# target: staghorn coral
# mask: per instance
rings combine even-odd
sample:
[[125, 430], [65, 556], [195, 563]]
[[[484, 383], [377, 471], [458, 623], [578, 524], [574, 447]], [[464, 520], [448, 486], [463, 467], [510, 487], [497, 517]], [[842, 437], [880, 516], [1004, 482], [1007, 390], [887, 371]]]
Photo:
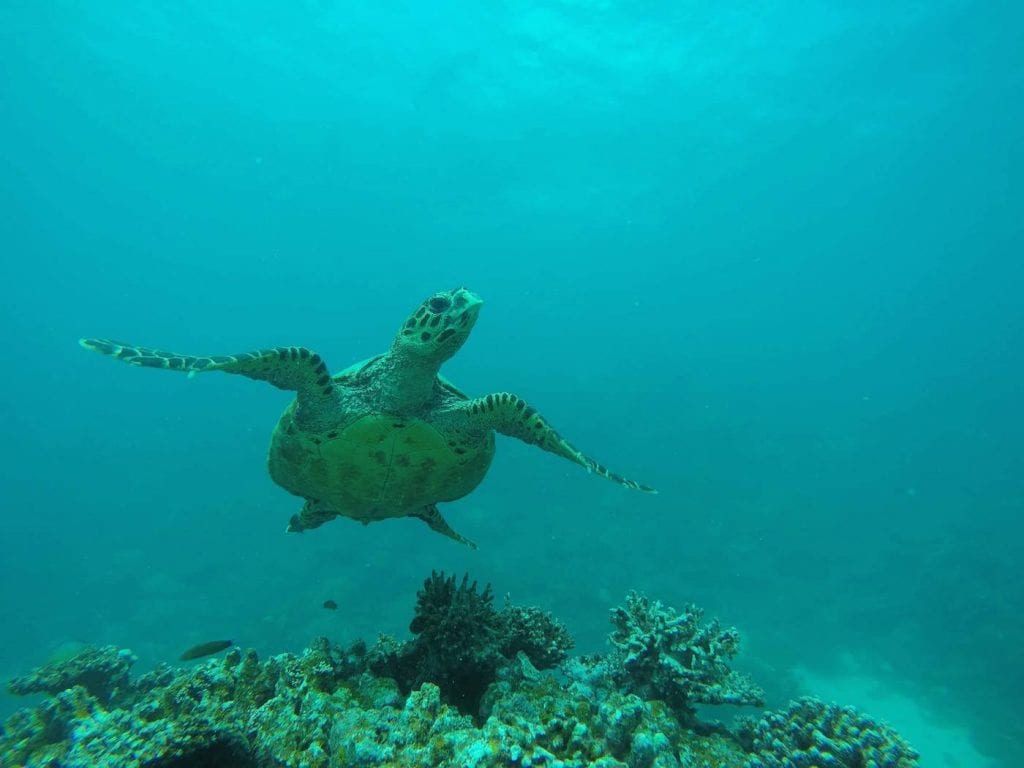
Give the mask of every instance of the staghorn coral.
[[741, 726], [740, 737], [752, 754], [744, 764], [744, 768], [912, 768], [918, 765], [918, 753], [890, 728], [862, 714], [852, 707], [827, 704], [810, 696], [793, 702], [784, 710], [766, 713], [757, 721], [748, 720]]
[[608, 658], [611, 675], [623, 686], [643, 697], [661, 699], [673, 707], [692, 714], [694, 704], [726, 704], [759, 706], [763, 704], [763, 692], [745, 676], [730, 669], [726, 662], [738, 653], [739, 635], [735, 629], [723, 629], [717, 620], [702, 625], [703, 610], [693, 605], [687, 605], [681, 613], [632, 591], [626, 598], [626, 604], [612, 610], [611, 619], [614, 629], [608, 638], [614, 649]]

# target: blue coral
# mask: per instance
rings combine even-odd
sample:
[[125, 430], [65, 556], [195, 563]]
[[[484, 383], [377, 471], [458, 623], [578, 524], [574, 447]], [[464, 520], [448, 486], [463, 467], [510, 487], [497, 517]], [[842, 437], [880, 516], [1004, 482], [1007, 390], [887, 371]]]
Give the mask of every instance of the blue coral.
[[766, 713], [759, 721], [748, 726], [747, 738], [753, 753], [745, 764], [745, 768], [913, 768], [918, 765], [918, 754], [891, 728], [868, 717], [852, 707], [825, 703], [810, 696], [791, 703], [786, 710]]

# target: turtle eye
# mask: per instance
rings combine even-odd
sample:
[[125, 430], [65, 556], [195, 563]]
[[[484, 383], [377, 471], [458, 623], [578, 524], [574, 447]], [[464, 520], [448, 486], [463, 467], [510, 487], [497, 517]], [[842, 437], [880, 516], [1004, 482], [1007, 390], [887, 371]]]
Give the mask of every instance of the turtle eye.
[[437, 296], [431, 298], [428, 303], [430, 310], [436, 313], [442, 312], [448, 309], [451, 305], [450, 300], [445, 297]]

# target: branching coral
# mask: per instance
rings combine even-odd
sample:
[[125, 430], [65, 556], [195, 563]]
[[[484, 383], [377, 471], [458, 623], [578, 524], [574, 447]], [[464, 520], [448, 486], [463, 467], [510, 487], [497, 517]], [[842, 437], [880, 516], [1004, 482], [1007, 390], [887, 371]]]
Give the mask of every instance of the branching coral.
[[538, 669], [549, 668], [559, 663], [574, 643], [563, 625], [539, 609], [508, 606], [496, 611], [490, 584], [479, 590], [477, 582], [470, 583], [468, 574], [458, 583], [455, 577], [434, 572], [418, 593], [415, 611], [409, 630], [417, 637], [400, 645], [386, 638], [370, 651], [369, 664], [374, 672], [395, 678], [405, 692], [414, 689], [426, 681], [438, 685], [445, 700], [456, 705], [464, 712], [477, 713], [483, 692], [496, 678], [498, 670], [511, 662], [521, 650]]
[[490, 585], [478, 592], [476, 581], [470, 584], [467, 575], [459, 585], [454, 577], [434, 572], [418, 593], [414, 617], [409, 630], [416, 636], [413, 640], [397, 645], [387, 639], [371, 650], [369, 660], [373, 672], [395, 678], [404, 692], [408, 692], [427, 682], [437, 684], [446, 700], [467, 712], [476, 712], [480, 699], [503, 660], [499, 652], [497, 613], [493, 607]]
[[498, 617], [493, 605], [493, 595], [489, 583], [478, 593], [476, 580], [470, 584], [468, 574], [464, 575], [461, 584], [457, 585], [455, 576], [445, 577], [443, 573], [433, 572], [417, 595], [415, 614], [408, 629], [420, 638], [423, 645], [430, 648], [432, 656], [442, 664], [447, 660], [457, 660], [469, 654], [485, 664], [496, 651], [495, 644], [498, 632]]
[[913, 768], [918, 765], [918, 754], [893, 730], [850, 707], [827, 704], [815, 698], [806, 697], [790, 704], [785, 710], [767, 713], [758, 721], [745, 723], [740, 735], [753, 755], [745, 762], [745, 768], [864, 768]]
[[564, 625], [557, 621], [548, 613], [534, 607], [524, 608], [507, 604], [499, 613], [499, 635], [502, 639], [501, 652], [506, 659], [513, 659], [520, 651], [525, 654], [533, 665], [539, 669], [552, 668], [564, 661], [568, 651], [574, 647], [574, 640]]
[[612, 610], [610, 618], [615, 628], [608, 638], [614, 649], [608, 660], [614, 676], [627, 689], [645, 698], [661, 699], [675, 708], [690, 712], [694, 704], [728, 704], [761, 706], [764, 693], [745, 676], [730, 669], [726, 663], [738, 652], [739, 636], [735, 629], [723, 629], [717, 620], [702, 625], [703, 610], [689, 604], [681, 614], [657, 601], [653, 602], [634, 591], [627, 596], [626, 605]]

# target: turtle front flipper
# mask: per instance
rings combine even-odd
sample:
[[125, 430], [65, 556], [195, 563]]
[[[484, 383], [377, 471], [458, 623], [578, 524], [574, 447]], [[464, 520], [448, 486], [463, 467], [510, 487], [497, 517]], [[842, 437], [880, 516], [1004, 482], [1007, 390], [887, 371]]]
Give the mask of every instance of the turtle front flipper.
[[224, 356], [199, 357], [174, 353], [102, 339], [87, 338], [79, 341], [82, 347], [136, 366], [158, 368], [186, 372], [190, 374], [209, 371], [221, 371], [245, 376], [252, 379], [265, 381], [278, 388], [297, 392], [299, 397], [322, 398], [332, 395], [333, 389], [332, 381], [326, 365], [319, 355], [303, 347], [282, 347]]
[[657, 493], [655, 489], [612, 472], [598, 462], [582, 453], [567, 441], [531, 406], [514, 394], [503, 392], [489, 395], [459, 404], [458, 408], [467, 415], [469, 423], [475, 427], [491, 429], [508, 436], [513, 437], [574, 462], [591, 472], [598, 474], [625, 487], [649, 493]]
[[416, 512], [411, 513], [411, 516], [416, 517], [426, 522], [431, 529], [468, 546], [472, 549], [477, 550], [477, 544], [459, 534], [450, 526], [441, 514], [436, 505], [432, 504]]

